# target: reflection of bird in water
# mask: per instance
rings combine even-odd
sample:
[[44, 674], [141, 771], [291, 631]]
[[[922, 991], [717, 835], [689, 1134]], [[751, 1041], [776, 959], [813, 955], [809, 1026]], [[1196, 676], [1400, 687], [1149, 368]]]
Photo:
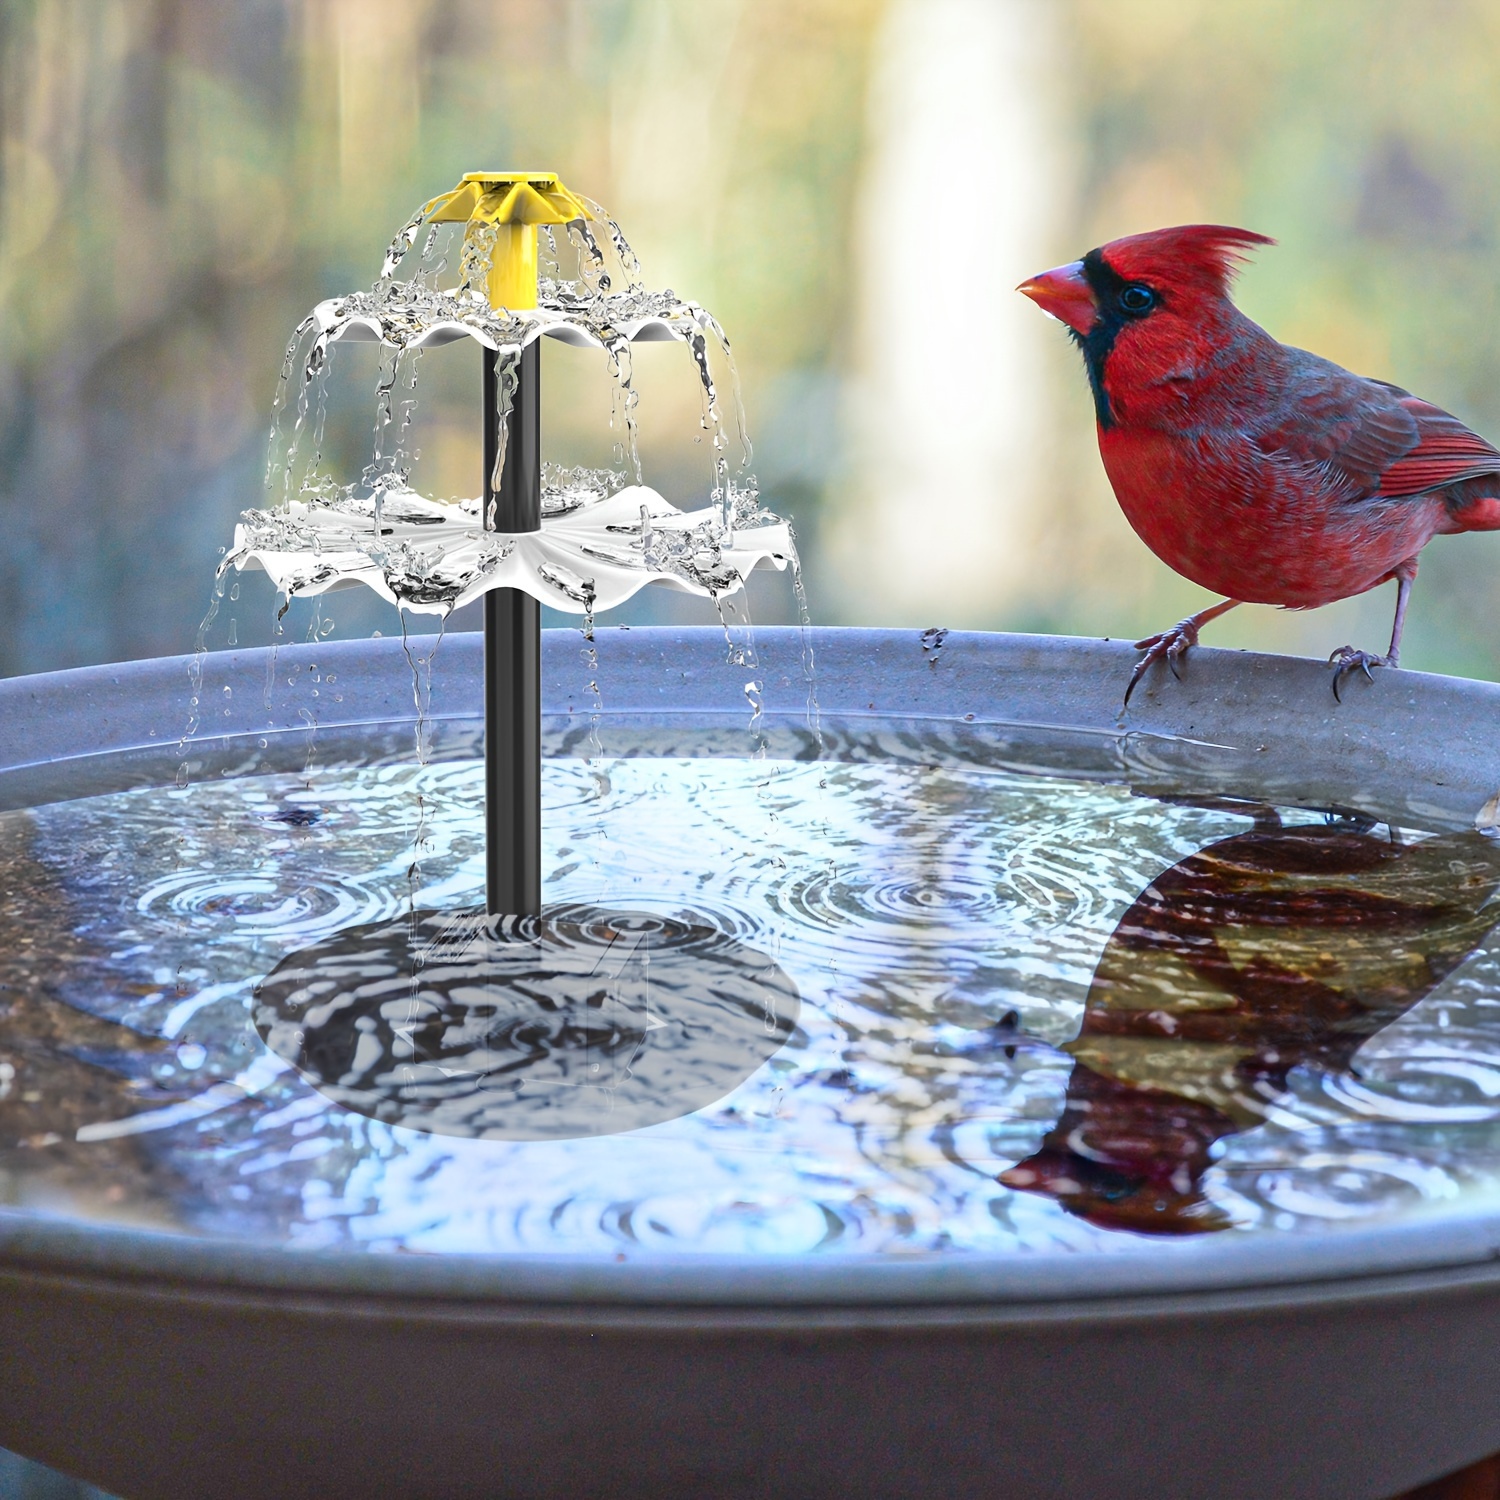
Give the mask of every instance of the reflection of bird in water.
[[1359, 1045], [1414, 1006], [1471, 953], [1500, 918], [1500, 845], [1476, 833], [1439, 835], [1406, 845], [1349, 824], [1285, 827], [1268, 811], [1253, 830], [1209, 845], [1153, 880], [1123, 916], [1095, 970], [1080, 1036], [1066, 1048], [1076, 1058], [1062, 1115], [1037, 1152], [1000, 1175], [1006, 1186], [1051, 1196], [1069, 1211], [1100, 1226], [1154, 1233], [1190, 1233], [1227, 1227], [1227, 1221], [1199, 1189], [1215, 1141], [1261, 1123], [1294, 1066], [1346, 1071]]

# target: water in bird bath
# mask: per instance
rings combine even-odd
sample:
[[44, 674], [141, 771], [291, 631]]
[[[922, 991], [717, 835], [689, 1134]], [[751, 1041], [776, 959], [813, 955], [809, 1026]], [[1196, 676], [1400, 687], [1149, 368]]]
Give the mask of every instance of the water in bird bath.
[[[0, 1130], [6, 1200], [52, 1213], [144, 1223], [207, 1237], [365, 1250], [831, 1254], [1121, 1249], [1152, 1235], [1303, 1233], [1476, 1207], [1500, 1187], [1500, 955], [1486, 940], [1500, 909], [1500, 846], [1478, 834], [1394, 829], [1298, 811], [1142, 798], [1121, 787], [996, 771], [949, 744], [939, 765], [642, 757], [546, 765], [546, 931], [566, 950], [580, 909], [656, 913], [658, 932], [574, 1001], [521, 978], [503, 997], [462, 993], [498, 961], [473, 910], [482, 901], [482, 767], [469, 760], [261, 775], [67, 800], [0, 815]], [[326, 1014], [307, 996], [310, 956], [335, 963], [341, 935], [359, 927], [403, 934], [393, 962], [373, 969], [366, 941]], [[669, 952], [700, 940], [734, 952], [728, 981], [705, 996]], [[412, 910], [446, 914], [407, 945]], [[706, 1059], [691, 1041], [707, 1027], [717, 1039]]]

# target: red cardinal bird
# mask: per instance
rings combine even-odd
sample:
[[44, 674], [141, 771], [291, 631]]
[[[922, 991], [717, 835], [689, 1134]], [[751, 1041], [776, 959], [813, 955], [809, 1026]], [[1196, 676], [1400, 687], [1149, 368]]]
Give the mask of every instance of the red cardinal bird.
[[1225, 226], [1187, 225], [1121, 238], [1022, 284], [1018, 289], [1067, 326], [1081, 348], [1093, 394], [1102, 461], [1127, 520], [1152, 551], [1176, 571], [1227, 598], [1142, 641], [1125, 700], [1152, 663], [1165, 660], [1174, 672], [1204, 624], [1245, 601], [1305, 610], [1357, 594], [1394, 578], [1399, 586], [1390, 648], [1383, 657], [1345, 646], [1331, 654], [1335, 696], [1348, 672], [1398, 664], [1401, 632], [1420, 551], [1434, 534], [1500, 529], [1500, 452], [1449, 414], [1389, 383], [1358, 376], [1316, 355], [1279, 343], [1231, 304], [1228, 283], [1249, 248], [1274, 242], [1261, 234]]

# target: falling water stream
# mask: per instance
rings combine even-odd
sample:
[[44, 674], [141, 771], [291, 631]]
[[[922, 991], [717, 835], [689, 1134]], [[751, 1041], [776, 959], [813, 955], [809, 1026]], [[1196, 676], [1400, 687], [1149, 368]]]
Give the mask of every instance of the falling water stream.
[[[759, 557], [737, 558], [733, 550], [744, 533], [779, 527], [777, 539], [758, 554], [796, 567], [795, 549], [779, 518], [764, 510], [750, 465], [752, 453], [730, 342], [712, 313], [672, 292], [645, 289], [636, 259], [617, 224], [597, 210], [625, 286], [615, 291], [606, 253], [584, 219], [566, 226], [577, 274], [564, 277], [556, 235], [545, 232], [536, 309], [495, 311], [485, 293], [495, 230], [470, 224], [463, 235], [457, 285], [440, 287], [456, 226], [431, 225], [413, 272], [400, 275], [424, 223], [419, 213], [398, 233], [372, 290], [324, 302], [298, 326], [288, 344], [275, 400], [266, 479], [272, 507], [248, 511], [220, 570], [265, 565], [287, 596], [318, 592], [355, 579], [372, 585], [401, 607], [442, 614], [473, 597], [517, 547], [513, 537], [492, 531], [479, 498], [433, 501], [411, 489], [410, 433], [416, 410], [419, 363], [426, 348], [470, 337], [497, 351], [497, 430], [501, 438], [491, 483], [496, 488], [506, 460], [504, 438], [524, 345], [544, 332], [602, 350], [612, 384], [611, 422], [618, 471], [553, 471], [544, 476], [543, 524], [598, 508], [599, 534], [582, 538], [569, 567], [554, 559], [534, 565], [559, 607], [579, 606], [590, 589], [602, 598], [610, 592], [593, 574], [609, 571], [616, 599], [650, 579], [673, 581], [722, 603], [743, 588], [744, 573]], [[707, 507], [685, 519], [643, 485], [631, 345], [635, 337], [682, 342], [689, 353], [701, 395], [700, 429], [708, 439], [713, 469]], [[337, 344], [344, 339], [379, 342], [383, 352], [376, 383], [373, 454], [357, 481], [340, 484], [323, 463], [329, 380]], [[728, 429], [715, 359], [723, 366], [734, 437]], [[625, 506], [603, 506], [623, 492]]]

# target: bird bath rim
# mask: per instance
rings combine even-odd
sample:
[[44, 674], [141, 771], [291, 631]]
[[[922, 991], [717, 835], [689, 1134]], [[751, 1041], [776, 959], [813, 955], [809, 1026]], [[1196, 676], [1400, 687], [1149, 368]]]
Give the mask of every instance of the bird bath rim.
[[[1407, 672], [1387, 672], [1335, 703], [1323, 663], [1200, 648], [1180, 682], [1152, 676], [1125, 712], [1119, 700], [1134, 654], [1125, 642], [954, 632], [778, 628], [756, 632], [766, 704], [759, 730], [772, 756], [814, 758], [802, 653], [814, 651], [826, 759], [940, 761], [940, 741], [958, 737], [982, 762], [1159, 789], [1188, 780], [1206, 796], [1262, 791], [1277, 802], [1353, 809], [1427, 828], [1468, 828], [1500, 783], [1500, 686]], [[977, 1315], [1024, 1318], [1049, 1302], [1121, 1315], [1136, 1299], [1353, 1298], [1500, 1281], [1500, 1212], [1470, 1210], [1313, 1235], [1212, 1236], [1168, 1243], [1126, 1236], [1112, 1253], [818, 1255], [386, 1255], [283, 1248], [98, 1224], [0, 1208], [0, 1271], [170, 1284], [183, 1288], [535, 1305], [752, 1309], [965, 1307]], [[0, 809], [172, 780], [184, 758], [195, 778], [303, 766], [309, 730], [292, 702], [263, 707], [266, 651], [213, 652], [202, 660], [203, 692], [234, 686], [224, 732], [180, 742], [194, 658], [167, 658], [0, 681]], [[741, 672], [725, 667], [722, 633], [712, 629], [624, 628], [597, 631], [603, 738], [610, 754], [726, 754], [725, 735], [747, 724]], [[336, 668], [343, 702], [323, 700], [317, 734], [320, 762], [411, 757], [412, 671], [397, 639], [281, 647], [278, 664]], [[433, 661], [433, 758], [476, 755], [482, 731], [480, 637], [461, 633], [446, 640]], [[575, 631], [547, 631], [543, 656], [544, 737], [549, 755], [583, 754], [592, 698]]]

